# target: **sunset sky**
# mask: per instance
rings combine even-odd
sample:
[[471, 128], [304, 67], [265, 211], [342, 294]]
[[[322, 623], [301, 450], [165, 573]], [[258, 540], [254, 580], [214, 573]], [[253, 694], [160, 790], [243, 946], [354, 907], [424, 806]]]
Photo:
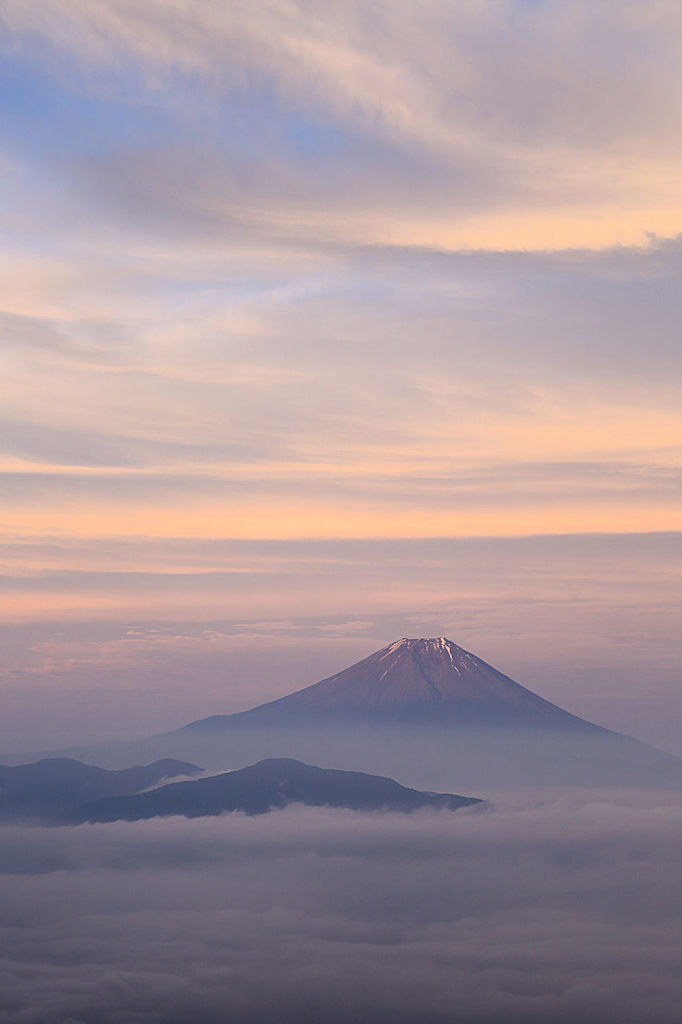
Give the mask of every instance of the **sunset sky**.
[[682, 16], [677, 0], [594, 0], [326, 1], [4, 0], [2, 7], [0, 414], [0, 681], [7, 707], [1, 741], [59, 746], [83, 736], [152, 731], [222, 710], [232, 711], [334, 671], [401, 635], [447, 635], [568, 709], [682, 753], [679, 743], [682, 551], [682, 175]]

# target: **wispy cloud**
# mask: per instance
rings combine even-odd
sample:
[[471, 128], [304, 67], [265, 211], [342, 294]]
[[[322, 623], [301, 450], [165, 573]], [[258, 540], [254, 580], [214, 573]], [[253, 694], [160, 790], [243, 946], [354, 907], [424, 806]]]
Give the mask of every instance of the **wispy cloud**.
[[[626, 240], [654, 231], [677, 231], [679, 143], [669, 129], [682, 101], [677, 62], [679, 27], [674, 6], [627, 3], [607, 13], [587, 2], [536, 4], [508, 0], [462, 5], [400, 3], [378, 8], [370, 3], [332, 3], [314, 11], [305, 3], [218, 4], [207, 0], [188, 9], [173, 0], [145, 8], [118, 0], [79, 5], [52, 0], [47, 5], [5, 4], [4, 20], [20, 51], [68, 88], [87, 89], [102, 106], [128, 103], [132, 146], [118, 145], [116, 158], [90, 159], [89, 183], [133, 210], [208, 227], [210, 219], [306, 236], [306, 227], [338, 237], [481, 245], [512, 244], [516, 232], [553, 244]], [[168, 119], [177, 121], [193, 146], [190, 152], [163, 135]], [[161, 112], [153, 138], [135, 132], [135, 117], [148, 119], [149, 107]]]
[[[646, 533], [679, 529], [682, 408], [679, 163], [680, 21], [674, 4], [483, 0], [470, 3], [240, 2], [6, 1], [1, 14], [3, 107], [0, 400], [0, 525], [3, 622], [83, 618], [270, 622], [275, 632], [322, 629], [328, 643], [352, 622], [372, 622], [371, 635], [461, 621], [455, 605], [474, 608], [483, 564], [502, 556], [494, 545], [461, 562], [446, 551], [452, 536]], [[610, 637], [616, 610], [632, 623], [633, 593], [640, 596], [651, 637], [654, 603], [670, 639], [676, 557], [665, 556], [607, 559], [595, 632]], [[541, 630], [528, 593], [543, 580], [553, 640], [560, 639], [547, 578], [562, 598], [578, 570], [552, 546], [548, 576], [520, 560], [484, 585], [485, 614], [508, 636]], [[333, 539], [354, 538], [353, 557]], [[592, 638], [593, 679], [600, 663]]]

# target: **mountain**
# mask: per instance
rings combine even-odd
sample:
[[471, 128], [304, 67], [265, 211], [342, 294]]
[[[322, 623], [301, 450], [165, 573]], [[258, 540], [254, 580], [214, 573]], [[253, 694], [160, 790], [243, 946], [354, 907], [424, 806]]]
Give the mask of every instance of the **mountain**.
[[227, 716], [214, 716], [189, 724], [184, 730], [326, 724], [381, 725], [433, 724], [472, 728], [535, 728], [590, 732], [600, 728], [565, 711], [520, 685], [476, 656], [444, 637], [428, 639], [400, 639], [354, 665], [326, 679], [286, 696], [243, 712]]
[[199, 774], [202, 770], [195, 765], [172, 759], [163, 759], [147, 765], [141, 765], [121, 770], [109, 770], [68, 758], [49, 758], [32, 763], [15, 766], [0, 765], [0, 821], [17, 820], [57, 820], [69, 809], [90, 800], [137, 793], [166, 779]]
[[445, 637], [433, 638], [403, 638], [322, 681], [244, 712], [201, 719], [167, 734], [75, 755], [114, 766], [161, 757], [180, 757], [219, 770], [251, 764], [264, 758], [285, 757], [341, 769], [359, 770], [394, 778], [406, 785], [431, 791], [474, 790], [522, 785], [639, 786], [682, 788], [682, 760], [637, 741], [584, 720], [540, 697]]
[[401, 786], [391, 779], [359, 772], [324, 769], [305, 764], [293, 759], [279, 758], [266, 760], [242, 769], [199, 780], [170, 784], [134, 796], [99, 799], [71, 811], [67, 817], [72, 822], [109, 822], [119, 820], [130, 821], [172, 815], [190, 817], [215, 816], [228, 811], [241, 811], [251, 815], [258, 815], [293, 804], [321, 807], [345, 808], [360, 811], [381, 810], [406, 813], [426, 807], [453, 810], [482, 803], [478, 799], [443, 793], [422, 792]]

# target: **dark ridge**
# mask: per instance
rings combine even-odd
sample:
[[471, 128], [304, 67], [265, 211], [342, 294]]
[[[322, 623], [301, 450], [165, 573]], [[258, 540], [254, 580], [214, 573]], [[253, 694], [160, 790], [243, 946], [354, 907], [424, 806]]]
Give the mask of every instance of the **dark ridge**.
[[230, 811], [240, 811], [250, 815], [258, 815], [293, 804], [350, 809], [358, 811], [388, 811], [407, 813], [426, 807], [453, 810], [482, 803], [478, 799], [443, 793], [424, 792], [404, 787], [390, 778], [360, 772], [318, 768], [290, 758], [271, 758], [242, 769], [199, 780], [170, 784], [135, 796], [100, 799], [71, 811], [65, 818], [72, 823], [94, 822], [131, 821], [163, 816], [180, 815], [190, 818], [218, 815]]
[[117, 770], [109, 770], [72, 759], [57, 757], [17, 766], [0, 765], [0, 820], [38, 820], [59, 818], [68, 809], [90, 800], [137, 793], [164, 780], [185, 775], [195, 775], [203, 772], [196, 765], [170, 758], [158, 760], [150, 764]]

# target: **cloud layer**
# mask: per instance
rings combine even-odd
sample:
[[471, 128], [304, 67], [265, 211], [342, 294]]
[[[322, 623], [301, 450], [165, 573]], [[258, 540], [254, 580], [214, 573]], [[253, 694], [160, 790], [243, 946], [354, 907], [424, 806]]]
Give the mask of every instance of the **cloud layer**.
[[491, 811], [458, 814], [364, 815], [295, 809], [252, 820], [233, 815], [207, 821], [179, 820], [58, 830], [3, 829], [3, 940], [10, 953], [3, 965], [3, 1010], [8, 1024], [50, 1024], [68, 1021], [171, 1023], [189, 1019], [283, 1022], [321, 1015], [334, 1021], [412, 1020], [481, 1022], [542, 1021], [638, 1022], [645, 1019], [672, 1024], [679, 1006], [679, 800], [675, 795], [594, 793], [551, 795], [539, 792], [497, 799]]
[[668, 127], [678, 121], [682, 96], [678, 56], [682, 38], [674, 4], [626, 2], [605, 10], [581, 2], [369, 3], [201, 3], [102, 1], [49, 3], [5, 3], [3, 13], [6, 246], [0, 257], [8, 297], [3, 306], [2, 530], [40, 534], [47, 529], [70, 535], [362, 537], [670, 530], [680, 524], [679, 276], [679, 138]]
[[[207, 233], [218, 223], [232, 233], [314, 239], [322, 232], [332, 239], [498, 248], [640, 241], [647, 231], [679, 232], [678, 139], [668, 128], [679, 116], [682, 99], [678, 69], [680, 30], [674, 5], [625, 3], [605, 12], [584, 0], [576, 3], [493, 0], [453, 6], [436, 0], [421, 4], [328, 3], [323, 10], [304, 2], [220, 3], [204, 0], [190, 12], [176, 0], [144, 7], [122, 0], [77, 4], [53, 0], [42, 4], [6, 3], [4, 21], [18, 51], [68, 88], [87, 89], [109, 115], [119, 143], [114, 153], [79, 161], [82, 185], [97, 203], [104, 196], [129, 214]], [[117, 101], [133, 99], [125, 131], [110, 110]], [[192, 148], [178, 145], [178, 125]], [[97, 140], [106, 141], [106, 128], [98, 127]]]

